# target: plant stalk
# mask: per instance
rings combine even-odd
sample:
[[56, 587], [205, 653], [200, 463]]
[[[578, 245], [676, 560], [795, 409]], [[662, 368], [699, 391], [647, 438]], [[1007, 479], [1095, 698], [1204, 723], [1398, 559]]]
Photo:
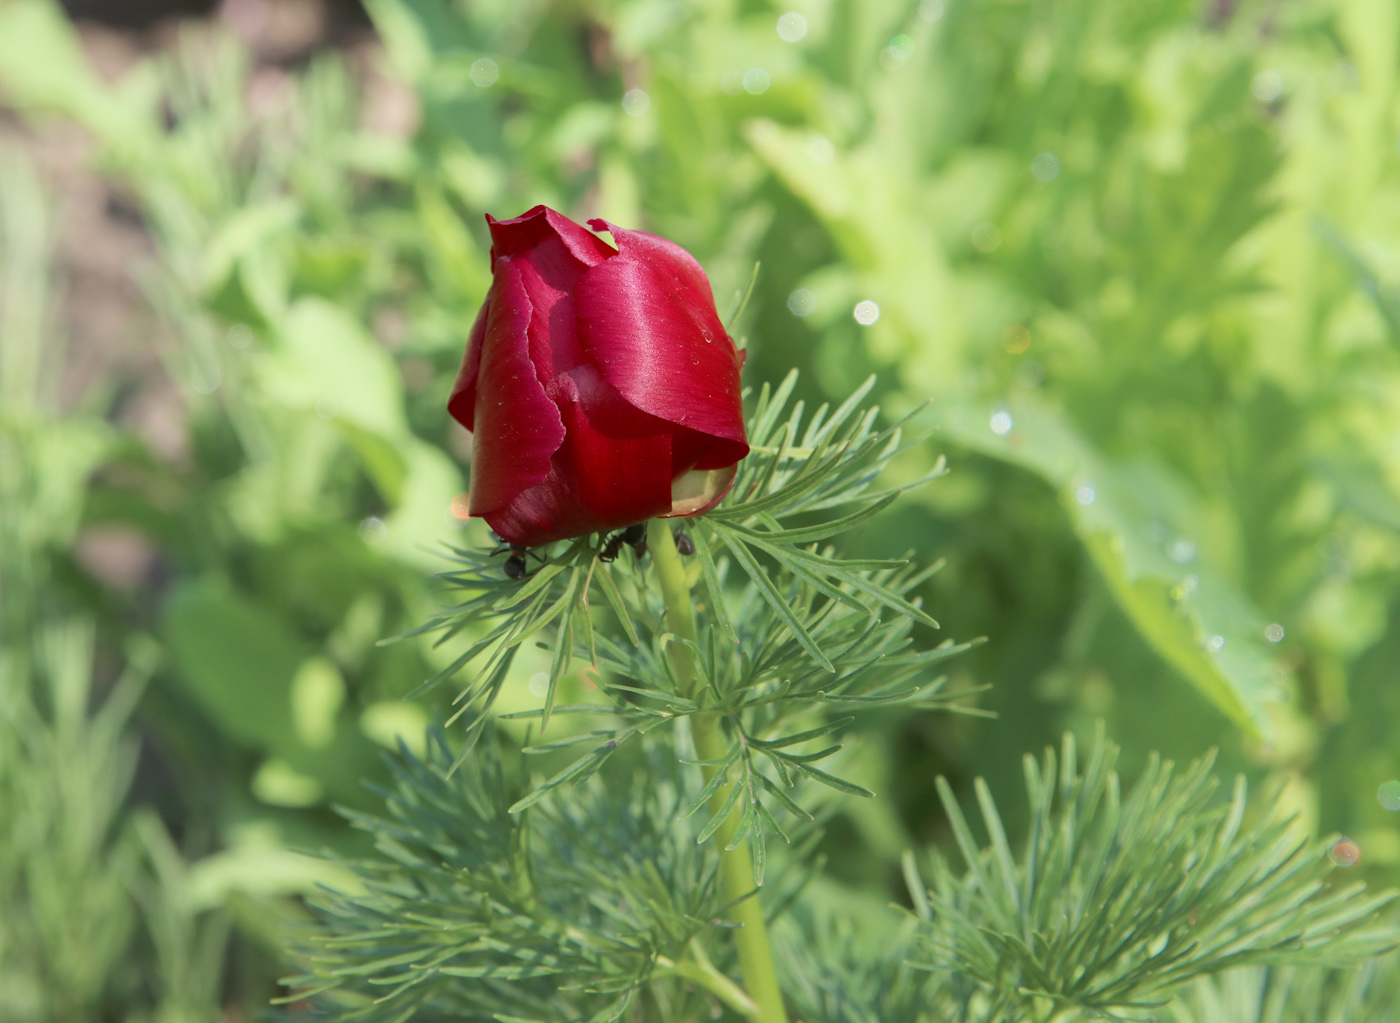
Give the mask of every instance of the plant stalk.
[[[746, 991], [755, 1006], [749, 1017], [757, 1023], [788, 1023], [761, 905], [754, 887], [752, 853], [747, 839], [732, 850], [720, 852], [721, 889], [732, 905], [730, 916], [736, 924], [734, 939]], [[653, 518], [648, 524], [647, 545], [660, 581], [670, 632], [694, 644], [698, 637], [686, 569], [677, 550], [668, 521]], [[693, 741], [700, 761], [722, 761], [728, 749], [718, 712], [695, 713], [690, 719]], [[693, 650], [681, 643], [669, 643], [666, 649], [683, 696], [699, 700]], [[722, 850], [730, 844], [739, 826], [740, 814], [733, 813], [710, 839]], [[717, 789], [710, 799], [711, 812], [719, 812], [735, 783], [731, 780]], [[701, 765], [708, 784], [718, 768], [713, 765]]]

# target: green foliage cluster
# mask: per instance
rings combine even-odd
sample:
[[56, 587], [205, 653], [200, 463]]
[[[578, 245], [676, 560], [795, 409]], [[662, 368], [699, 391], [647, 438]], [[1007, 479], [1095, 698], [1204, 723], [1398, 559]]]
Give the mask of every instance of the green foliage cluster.
[[[1005, 900], [1041, 875], [1001, 851], [1035, 830], [1052, 781], [990, 816], [975, 777], [1000, 795], [1021, 785], [1015, 757], [1104, 721], [1124, 749], [1124, 776], [1169, 787], [1149, 750], [1186, 762], [1212, 744], [1307, 833], [1344, 831], [1356, 838], [1368, 880], [1393, 883], [1400, 843], [1376, 787], [1400, 776], [1395, 658], [1400, 486], [1393, 448], [1397, 381], [1397, 10], [1384, 0], [1236, 4], [867, 0], [823, 4], [368, 0], [386, 75], [411, 89], [418, 121], [406, 134], [377, 131], [349, 62], [327, 52], [294, 69], [260, 67], [228, 32], [198, 26], [112, 83], [99, 78], [51, 0], [0, 0], [0, 100], [41, 133], [56, 118], [86, 129], [118, 203], [137, 212], [154, 253], [132, 272], [184, 419], [180, 453], [163, 451], [126, 416], [126, 380], [59, 402], [63, 328], [52, 248], [54, 204], [8, 136], [0, 153], [0, 645], [0, 788], [8, 814], [0, 857], [0, 977], [32, 978], [20, 1018], [213, 1014], [230, 918], [236, 1001], [265, 1002], [295, 893], [350, 877], [293, 849], [368, 853], [329, 806], [366, 815], [407, 768], [385, 768], [380, 748], [408, 741], [415, 788], [452, 787], [422, 726], [463, 710], [447, 741], [463, 772], [492, 744], [536, 747], [500, 784], [555, 843], [574, 800], [617, 796], [635, 823], [703, 802], [695, 771], [657, 769], [675, 795], [636, 793], [626, 780], [686, 718], [723, 710], [728, 753], [703, 769], [735, 786], [728, 824], [814, 842], [830, 865], [774, 925], [788, 996], [804, 1020], [1070, 1017], [1106, 989], [1120, 1007], [1157, 997], [1133, 957], [1171, 954], [1186, 933], [1149, 929], [1077, 989], [1073, 965], [1105, 932], [1018, 931]], [[679, 686], [658, 599], [639, 566], [597, 563], [598, 537], [551, 556], [522, 619], [483, 534], [453, 518], [464, 447], [442, 412], [465, 332], [490, 280], [482, 212], [509, 215], [537, 203], [665, 233], [698, 254], [722, 300], [752, 292], [734, 333], [748, 337], [747, 380], [788, 380], [759, 410], [733, 504], [692, 528], [701, 693]], [[557, 1014], [583, 1019], [636, 980], [681, 1018], [699, 992], [740, 1013], [712, 904], [662, 908], [651, 890], [598, 932], [636, 946], [616, 956], [567, 951], [582, 992]], [[1178, 988], [1160, 1015], [1185, 1021], [1382, 1018], [1396, 991], [1391, 959], [1341, 974], [1294, 965], [1239, 966]], [[963, 846], [967, 870], [925, 867], [938, 904], [984, 930], [893, 923], [878, 906], [921, 898], [897, 883], [904, 849]], [[157, 564], [133, 592], [100, 577], [79, 538], [105, 530], [152, 544]], [[992, 851], [983, 855], [940, 805], [935, 777], [983, 806]], [[948, 663], [952, 687], [929, 686], [927, 669], [960, 647], [937, 647], [925, 607], [955, 636], [993, 640]], [[1218, 810], [1194, 805], [1157, 852], [1229, 832]], [[985, 684], [994, 722], [923, 714]], [[931, 399], [937, 442], [913, 445], [892, 425]], [[79, 959], [66, 936], [88, 902], [112, 907]], [[128, 788], [133, 728], [161, 782]], [[859, 751], [816, 764], [831, 727]], [[1057, 866], [1075, 884], [1109, 883], [1072, 857]], [[499, 731], [459, 741], [494, 699]], [[764, 888], [781, 887], [791, 857], [776, 849]], [[901, 963], [959, 962], [957, 982]], [[844, 511], [845, 557], [821, 547]], [[722, 804], [672, 827], [700, 835]], [[1251, 948], [1298, 938], [1285, 919]], [[838, 799], [821, 775], [879, 797]], [[528, 1019], [555, 1011], [500, 1003], [490, 1010]], [[1262, 849], [1219, 868], [1245, 870], [1270, 863]], [[178, 844], [137, 804], [157, 800]], [[989, 992], [1013, 975], [1019, 992], [1004, 1006]], [[790, 405], [839, 407], [805, 423]], [[607, 717], [563, 712], [603, 698]], [[893, 417], [856, 415], [868, 395]], [[872, 371], [880, 383], [840, 405]]]
[[[447, 577], [470, 595], [428, 626], [450, 641], [477, 619], [501, 620], [455, 664], [486, 663], [457, 701], [479, 716], [490, 710], [517, 646], [550, 625], [554, 645], [542, 708], [515, 714], [548, 725], [552, 713], [615, 722], [522, 749], [527, 757], [591, 749], [550, 776], [518, 779], [513, 802], [484, 716], [474, 718], [460, 754], [440, 735], [427, 761], [408, 758], [388, 799], [391, 819], [351, 818], [374, 836], [382, 857], [358, 865], [359, 884], [319, 903], [323, 928], [304, 936], [290, 1000], [340, 1020], [474, 1019], [530, 1023], [702, 1018], [731, 1012], [755, 1021], [781, 1017], [759, 1001], [759, 971], [741, 945], [732, 963], [724, 858], [744, 849], [739, 901], [760, 898], [768, 922], [784, 919], [812, 880], [812, 788], [861, 797], [874, 794], [814, 765], [842, 751], [831, 739], [854, 719], [830, 717], [829, 705], [909, 702], [932, 666], [963, 647], [907, 652], [909, 625], [928, 616], [899, 595], [909, 589], [904, 566], [843, 561], [809, 549], [890, 503], [872, 484], [900, 442], [898, 428], [872, 438], [857, 393], [831, 416], [838, 443], [794, 446], [802, 409], [793, 410], [781, 445], [765, 445], [793, 383], [759, 397], [749, 431], [760, 447], [753, 485], [738, 487], [713, 511], [683, 524], [693, 538], [709, 534], [737, 554], [734, 522], [758, 521], [772, 567], [736, 556], [748, 579], [729, 609], [728, 558], [699, 557], [677, 596], [666, 579], [677, 552], [653, 549], [654, 573], [635, 561], [622, 586], [613, 580], [605, 533], [541, 549], [542, 566], [523, 581], [502, 578], [488, 553], [457, 552], [468, 567]], [[1295, 821], [1266, 814], [1247, 828], [1244, 778], [1220, 805], [1208, 757], [1179, 774], [1154, 758], [1126, 796], [1113, 769], [1117, 751], [1099, 736], [1081, 772], [1072, 735], [1042, 763], [1024, 761], [1031, 820], [1019, 862], [989, 788], [974, 784], [990, 846], [980, 847], [946, 779], [936, 783], [966, 868], [958, 873], [933, 849], [927, 889], [911, 853], [903, 861], [914, 918], [900, 944], [877, 943], [843, 976], [834, 1006], [821, 942], [811, 930], [788, 929], [782, 977], [808, 1021], [878, 1010], [911, 1020], [1011, 1021], [1143, 1017], [1197, 978], [1258, 964], [1356, 966], [1393, 951], [1395, 931], [1378, 913], [1395, 896], [1332, 883], [1327, 842], [1301, 838]], [[596, 687], [611, 700], [556, 706], [553, 695], [575, 651], [610, 674]], [[768, 889], [766, 834], [792, 842], [768, 804], [799, 821], [798, 847]], [[779, 517], [853, 505], [859, 510], [792, 530]], [[600, 642], [589, 597], [611, 605], [614, 640]], [[702, 577], [710, 601], [698, 627], [681, 623]]]
[[[854, 527], [888, 506], [902, 492], [873, 489], [882, 468], [905, 447], [899, 426], [873, 431], [879, 409], [859, 407], [870, 380], [836, 409], [819, 408], [800, 447], [794, 444], [804, 412], [800, 405], [778, 426], [797, 377], [792, 373], [776, 391], [763, 387], [748, 431], [756, 450], [720, 507], [680, 526], [691, 537], [707, 599], [695, 637], [683, 636], [637, 558], [628, 571], [609, 558], [609, 534], [596, 534], [534, 553], [542, 563], [522, 582], [504, 577], [497, 551], [455, 550], [461, 569], [442, 576], [457, 599], [419, 630], [446, 644], [475, 625], [486, 632], [424, 685], [429, 688], [467, 668], [472, 678], [456, 697], [453, 719], [471, 712], [470, 737], [486, 722], [519, 647], [548, 628], [554, 635], [541, 709], [507, 713], [506, 720], [537, 720], [542, 734], [554, 715], [609, 716], [616, 722], [524, 748], [527, 755], [545, 755], [580, 746], [592, 747], [515, 803], [511, 812], [525, 811], [562, 784], [584, 782], [630, 740], [697, 715], [721, 716], [731, 729], [708, 783], [685, 812], [686, 818], [703, 808], [731, 775], [739, 778], [700, 831], [707, 840], [742, 803], [741, 821], [729, 847], [753, 837], [755, 884], [763, 883], [765, 833], [788, 838], [767, 806], [771, 802], [803, 821], [814, 818], [786, 793], [798, 779], [812, 780], [849, 795], [871, 796], [870, 790], [813, 766], [841, 751], [839, 742], [801, 753], [793, 748], [831, 735], [853, 722], [852, 709], [896, 703], [928, 709], [952, 707], [959, 694], [949, 694], [929, 670], [970, 646], [947, 641], [931, 649], [914, 648], [912, 626], [938, 624], [906, 597], [929, 573], [904, 560], [849, 560], [818, 551], [820, 542]], [[585, 658], [599, 676], [595, 686], [612, 701], [556, 705], [559, 685], [576, 657]], [[806, 526], [786, 528], [783, 520], [835, 508], [855, 511]], [[731, 598], [726, 583], [732, 561], [712, 551], [728, 550], [748, 583]], [[607, 605], [620, 629], [605, 631], [592, 620], [591, 605]], [[679, 643], [687, 649], [679, 663], [670, 648]]]
[[[1380, 1012], [1379, 990], [1396, 974], [1393, 928], [1376, 916], [1393, 895], [1363, 897], [1359, 885], [1331, 886], [1323, 846], [1299, 837], [1286, 821], [1245, 832], [1243, 782], [1227, 805], [1211, 805], [1210, 762], [1200, 760], [1179, 776], [1158, 764], [1122, 798], [1112, 763], [1117, 751], [1099, 737], [1081, 774], [1072, 738], [1025, 769], [1036, 822], [1019, 860], [1013, 854], [994, 802], [980, 782], [977, 795], [992, 844], [979, 848], [951, 792], [946, 803], [968, 866], [957, 873], [932, 850], [934, 888], [926, 891], [911, 853], [904, 864], [914, 910], [909, 921], [883, 920], [883, 941], [840, 944], [816, 900], [800, 900], [811, 876], [798, 851], [765, 912], [782, 922], [784, 978], [801, 1018], [814, 1023], [872, 1021], [1147, 1019], [1186, 983], [1216, 974], [1258, 984], [1252, 964], [1308, 965], [1299, 988], [1319, 992], [1350, 983], [1353, 1008]], [[373, 834], [382, 857], [357, 866], [359, 886], [316, 900], [326, 926], [302, 939], [308, 973], [291, 979], [294, 1001], [343, 1020], [594, 1021], [721, 1018], [727, 1008], [753, 1019], [747, 997], [735, 987], [713, 858], [702, 855], [707, 832], [686, 824], [682, 805], [706, 798], [666, 744], [649, 742], [629, 773], [604, 786], [596, 776], [573, 793], [551, 786], [516, 814], [489, 729], [482, 743], [462, 757], [439, 735], [423, 761], [404, 751], [387, 819], [354, 815], [353, 822]], [[1176, 1006], [1184, 1019], [1212, 1009], [1215, 990], [1203, 979]], [[1318, 966], [1354, 967], [1330, 976]]]
[[110, 450], [112, 438], [100, 422], [60, 418], [55, 402], [57, 353], [45, 338], [54, 321], [48, 275], [55, 231], [39, 182], [26, 164], [7, 151], [0, 186], [0, 402], [0, 747], [0, 1017], [15, 1023], [49, 1023], [56, 1020], [199, 1021], [216, 1019], [228, 928], [227, 916], [199, 902], [183, 858], [157, 814], [129, 805], [139, 749], [130, 721], [160, 655], [154, 644], [140, 636], [124, 636], [123, 668], [101, 688], [94, 677], [94, 620], [61, 599], [51, 552], [71, 542], [79, 524], [85, 478]]
[[1355, 944], [1343, 949], [1332, 943], [1339, 930], [1373, 914], [1389, 896], [1358, 899], [1359, 885], [1340, 886], [1302, 903], [1295, 893], [1318, 893], [1329, 871], [1323, 847], [1300, 839], [1287, 820], [1263, 820], [1244, 833], [1245, 785], [1239, 778], [1229, 805], [1211, 806], [1211, 758], [1196, 762], [1179, 775], [1154, 758], [1129, 793], [1122, 797], [1111, 765], [1117, 750], [1094, 747], [1081, 776], [1073, 741], [1067, 737], [1059, 763], [1051, 752], [1039, 766], [1028, 755], [1025, 766], [1032, 821], [1021, 863], [1014, 861], [1003, 824], [985, 783], [977, 782], [977, 797], [993, 847], [982, 852], [945, 781], [938, 786], [969, 872], [959, 879], [935, 856], [932, 892], [914, 902], [933, 933], [927, 940], [935, 963], [981, 984], [991, 994], [992, 1018], [1034, 1018], [1038, 1001], [1101, 1015], [1124, 1009], [1148, 1010], [1188, 978], [1265, 961], [1336, 965], [1375, 957], [1390, 949], [1385, 927], [1352, 934]]
[[321, 898], [329, 925], [315, 940], [314, 972], [294, 980], [296, 1000], [331, 991], [318, 1005], [343, 1018], [493, 1020], [499, 1018], [568, 1019], [605, 1018], [621, 992], [625, 1001], [642, 981], [668, 980], [654, 995], [668, 1019], [696, 1018], [709, 1007], [685, 976], [708, 964], [693, 959], [697, 941], [723, 909], [713, 858], [695, 843], [695, 829], [675, 823], [684, 801], [694, 797], [693, 772], [678, 771], [675, 759], [651, 747], [628, 776], [606, 787], [595, 782], [524, 817], [510, 813], [510, 798], [493, 740], [454, 772], [455, 753], [439, 734], [421, 761], [404, 751], [385, 819], [356, 815], [351, 822], [373, 834], [386, 858], [362, 867], [363, 890]]
[[200, 903], [184, 860], [159, 817], [148, 809], [132, 812], [128, 804], [138, 749], [127, 725], [152, 667], [137, 660], [128, 667], [101, 705], [91, 710], [93, 641], [91, 622], [56, 622], [34, 631], [37, 649], [28, 664], [13, 655], [0, 660], [4, 702], [0, 707], [0, 804], [5, 807], [0, 837], [0, 1006], [13, 1023], [45, 1023], [52, 1020], [123, 1019], [133, 1023], [216, 1020], [229, 927], [228, 916]]

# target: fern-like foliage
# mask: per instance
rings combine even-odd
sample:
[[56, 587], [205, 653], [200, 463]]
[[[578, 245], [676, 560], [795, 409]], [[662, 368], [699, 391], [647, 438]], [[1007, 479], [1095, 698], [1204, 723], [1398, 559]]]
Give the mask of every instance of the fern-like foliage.
[[868, 919], [857, 922], [814, 905], [800, 905], [773, 933], [782, 975], [789, 980], [784, 992], [797, 1018], [809, 1023], [922, 1023], [955, 1019], [943, 1013], [945, 1000], [941, 998], [942, 976], [909, 965], [916, 953], [916, 928], [903, 921], [892, 908], [883, 919]]
[[[956, 840], [970, 862], [960, 872], [930, 853], [927, 889], [911, 856], [905, 865], [914, 908], [843, 920], [822, 890], [809, 897], [808, 849], [788, 858], [764, 891], [786, 997], [802, 1023], [1073, 1023], [1106, 1019], [1193, 1023], [1379, 1023], [1392, 1019], [1400, 984], [1395, 927], [1376, 914], [1391, 895], [1366, 896], [1356, 884], [1334, 884], [1322, 845], [1298, 840], [1287, 824], [1265, 818], [1251, 827], [1241, 788], [1221, 802], [1206, 760], [1181, 771], [1152, 765], [1127, 796], [1119, 795], [1110, 744], [1098, 741], [1082, 763], [1068, 738], [1061, 752], [1026, 764], [1033, 813], [1021, 855], [1014, 856], [989, 793], [978, 787], [989, 844], [980, 848], [951, 795], [946, 803]], [[509, 1023], [695, 1022], [744, 1019], [748, 1005], [738, 984], [712, 846], [697, 844], [700, 827], [683, 816], [702, 786], [662, 742], [646, 739], [574, 791], [558, 789], [526, 815], [508, 812], [517, 786], [503, 771], [489, 726], [464, 758], [438, 730], [422, 758], [401, 751], [384, 817], [350, 817], [375, 838], [378, 856], [350, 865], [359, 885], [315, 900], [319, 923], [298, 942], [304, 973], [291, 979], [288, 1001], [335, 1021]]]
[[[816, 549], [816, 544], [870, 519], [902, 494], [942, 476], [946, 466], [941, 458], [930, 472], [903, 488], [873, 489], [880, 474], [895, 456], [928, 440], [932, 430], [905, 439], [904, 428], [922, 408], [889, 428], [877, 429], [879, 407], [860, 408], [876, 381], [871, 377], [834, 411], [823, 404], [804, 426], [801, 401], [783, 418], [797, 378], [794, 370], [775, 391], [762, 387], [748, 430], [752, 452], [741, 466], [728, 499], [698, 522], [694, 537], [717, 621], [733, 642], [740, 638], [723, 598], [724, 590], [712, 551], [722, 544], [804, 651], [826, 671], [835, 671], [829, 645], [818, 641], [810, 622], [797, 612], [763, 563], [766, 558], [830, 602], [841, 603], [870, 616], [882, 607], [936, 629], [938, 625], [918, 605], [870, 575], [899, 566], [902, 562], [841, 560]], [[784, 520], [842, 508], [855, 509], [835, 518], [790, 527]]]
[[906, 864], [922, 938], [924, 965], [974, 981], [980, 988], [988, 1022], [1055, 1018], [1147, 1018], [1178, 986], [1200, 976], [1256, 964], [1355, 964], [1395, 946], [1396, 930], [1379, 919], [1379, 909], [1396, 894], [1366, 895], [1360, 883], [1338, 882], [1323, 844], [1301, 838], [1292, 823], [1265, 813], [1261, 822], [1246, 830], [1245, 785], [1239, 779], [1229, 800], [1219, 801], [1209, 756], [1180, 771], [1154, 757], [1126, 797], [1113, 770], [1116, 748], [1100, 739], [1081, 766], [1072, 737], [1066, 737], [1060, 757], [1024, 760], [1031, 819], [1021, 856], [1014, 855], [990, 792], [979, 779], [976, 797], [991, 845], [981, 848], [946, 782], [939, 780], [939, 791], [967, 869], [957, 873], [939, 854], [930, 855], [932, 888], [926, 891], [911, 856]]
[[[753, 447], [724, 503], [706, 515], [680, 523], [695, 543], [691, 572], [700, 603], [693, 660], [700, 684], [678, 678], [667, 647], [684, 641], [669, 631], [659, 590], [647, 562], [626, 552], [611, 561], [607, 536], [599, 533], [530, 554], [528, 577], [512, 581], [502, 572], [505, 550], [453, 550], [456, 567], [441, 577], [456, 600], [420, 629], [466, 645], [454, 661], [420, 688], [434, 686], [466, 669], [472, 674], [457, 698], [457, 713], [479, 728], [523, 643], [535, 641], [551, 651], [547, 692], [541, 709], [516, 715], [535, 718], [547, 739], [526, 751], [535, 756], [576, 748], [578, 755], [523, 796], [511, 809], [523, 812], [561, 785], [584, 783], [623, 746], [642, 734], [696, 714], [720, 715], [729, 746], [710, 787], [689, 809], [699, 811], [711, 792], [738, 777], [730, 797], [700, 828], [707, 839], [733, 811], [744, 814], [736, 842], [753, 838], [756, 882], [763, 880], [765, 834], [790, 839], [777, 814], [808, 822], [813, 814], [795, 799], [798, 781], [811, 781], [839, 793], [869, 794], [819, 764], [842, 750], [837, 737], [860, 707], [893, 702], [943, 709], [959, 707], [937, 670], [940, 663], [971, 645], [948, 642], [932, 648], [915, 643], [915, 628], [937, 624], [921, 609], [917, 589], [939, 566], [919, 567], [905, 560], [840, 560], [820, 542], [861, 523], [887, 506], [902, 490], [875, 486], [889, 461], [928, 435], [905, 439], [903, 424], [878, 429], [879, 407], [861, 407], [875, 381], [869, 380], [834, 411], [823, 405], [806, 423], [801, 401], [788, 408], [797, 375], [791, 373], [778, 389], [761, 388], [748, 427]], [[580, 658], [596, 668], [597, 686], [608, 702], [569, 706], [556, 703], [559, 681]], [[589, 730], [549, 734], [555, 715], [586, 715], [603, 723]], [[912, 485], [921, 485], [943, 473], [942, 462]]]
[[[687, 522], [710, 600], [708, 610], [729, 642], [743, 644], [741, 636], [725, 582], [721, 553], [729, 552], [767, 608], [766, 630], [783, 627], [808, 659], [831, 674], [849, 643], [843, 631], [824, 628], [823, 621], [839, 604], [870, 619], [885, 610], [936, 629], [937, 624], [907, 592], [924, 579], [900, 560], [841, 560], [816, 545], [871, 518], [904, 492], [943, 475], [944, 463], [902, 489], [873, 489], [880, 474], [894, 457], [929, 438], [931, 431], [904, 438], [904, 422], [877, 430], [879, 406], [860, 407], [875, 383], [871, 377], [834, 411], [823, 404], [804, 427], [801, 401], [783, 418], [798, 376], [793, 371], [774, 392], [764, 384], [747, 427], [753, 451], [740, 465], [731, 492], [716, 510]], [[537, 550], [540, 566], [523, 581], [507, 579], [501, 572], [505, 548], [485, 551], [455, 548], [450, 552], [458, 567], [440, 576], [457, 600], [408, 636], [433, 632], [444, 643], [471, 629], [475, 638], [449, 666], [423, 683], [419, 691], [434, 687], [476, 662], [476, 671], [456, 700], [464, 711], [489, 709], [519, 645], [549, 627], [555, 636], [544, 723], [552, 712], [558, 680], [578, 652], [596, 660], [594, 623], [589, 612], [593, 602], [609, 605], [632, 645], [640, 643], [634, 622], [656, 610], [628, 584], [626, 568], [600, 557], [608, 543], [604, 533]], [[847, 514], [788, 527], [783, 520], [818, 515], [839, 508], [855, 508]]]
[[1173, 1004], [1166, 1018], [1171, 1023], [1392, 1023], [1400, 1012], [1400, 955], [1392, 953], [1349, 968], [1335, 969], [1296, 966], [1240, 969], [1194, 981]]
[[742, 994], [720, 969], [733, 969], [721, 917], [726, 906], [716, 883], [717, 858], [696, 842], [696, 829], [677, 822], [682, 806], [695, 796], [696, 780], [657, 744], [643, 744], [631, 768], [539, 804], [531, 815], [510, 814], [511, 785], [502, 769], [493, 732], [487, 726], [466, 756], [452, 750], [442, 730], [432, 732], [422, 758], [402, 749], [393, 763], [394, 789], [385, 792], [387, 816], [347, 815], [353, 824], [373, 836], [379, 856], [348, 864], [359, 885], [314, 900], [321, 926], [305, 930], [297, 943], [305, 972], [286, 981], [294, 993], [284, 1000], [336, 1020], [478, 1023], [598, 1023], [637, 1016], [639, 999], [646, 1001], [646, 1018], [709, 1020], [727, 999], [742, 1000]]

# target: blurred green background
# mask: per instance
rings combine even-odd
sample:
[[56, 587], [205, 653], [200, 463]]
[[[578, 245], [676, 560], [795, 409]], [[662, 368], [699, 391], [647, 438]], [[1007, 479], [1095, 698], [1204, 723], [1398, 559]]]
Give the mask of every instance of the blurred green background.
[[[943, 834], [932, 779], [986, 777], [1014, 811], [1022, 754], [1105, 720], [1130, 774], [1152, 748], [1185, 760], [1211, 747], [1314, 827], [1353, 838], [1370, 881], [1400, 878], [1400, 8], [1390, 0], [801, 0], [729, 2], [566, 0], [226, 0], [221, 4], [75, 4], [76, 24], [51, 0], [0, 0], [0, 1016], [8, 1021], [252, 1019], [278, 990], [280, 931], [309, 885], [336, 877], [304, 850], [359, 848], [330, 805], [375, 806], [381, 749], [444, 714], [446, 697], [400, 699], [455, 652], [377, 640], [422, 622], [434, 606], [438, 542], [488, 542], [460, 519], [470, 443], [443, 410], [470, 323], [490, 281], [483, 212], [510, 217], [538, 203], [668, 235], [698, 255], [725, 313], [759, 261], [758, 286], [740, 321], [751, 385], [799, 368], [804, 399], [840, 399], [871, 372], [891, 414], [931, 398], [940, 436], [898, 471], [914, 476], [945, 454], [953, 471], [847, 542], [852, 551], [947, 559], [923, 595], [947, 636], [990, 640], [952, 669], [995, 720], [875, 713], [861, 719], [847, 773], [880, 792], [830, 825], [826, 892], [898, 898], [898, 852]], [[508, 703], [529, 708], [532, 661], [522, 657]]]

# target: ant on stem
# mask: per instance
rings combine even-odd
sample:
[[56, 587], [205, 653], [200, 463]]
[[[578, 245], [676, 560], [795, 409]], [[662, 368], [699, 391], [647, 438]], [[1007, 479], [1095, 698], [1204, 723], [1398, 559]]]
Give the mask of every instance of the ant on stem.
[[624, 544], [631, 547], [637, 559], [642, 558], [646, 552], [645, 523], [630, 526], [618, 532], [608, 539], [598, 556], [602, 562], [611, 562], [615, 560]]
[[[535, 557], [542, 565], [546, 560], [542, 555], [533, 552], [523, 546], [515, 544], [507, 544], [492, 552], [492, 557], [505, 553], [509, 551], [510, 555], [502, 565], [504, 575], [509, 579], [518, 581], [530, 574], [527, 570], [527, 557]], [[492, 534], [499, 544], [504, 542], [499, 538]]]
[[[620, 531], [609, 538], [598, 554], [599, 560], [606, 562], [614, 562], [624, 544], [631, 547], [637, 559], [643, 558], [647, 550], [645, 524], [637, 524]], [[687, 533], [679, 529], [674, 532], [675, 543], [680, 554], [687, 556], [694, 554], [695, 549], [693, 541]]]

